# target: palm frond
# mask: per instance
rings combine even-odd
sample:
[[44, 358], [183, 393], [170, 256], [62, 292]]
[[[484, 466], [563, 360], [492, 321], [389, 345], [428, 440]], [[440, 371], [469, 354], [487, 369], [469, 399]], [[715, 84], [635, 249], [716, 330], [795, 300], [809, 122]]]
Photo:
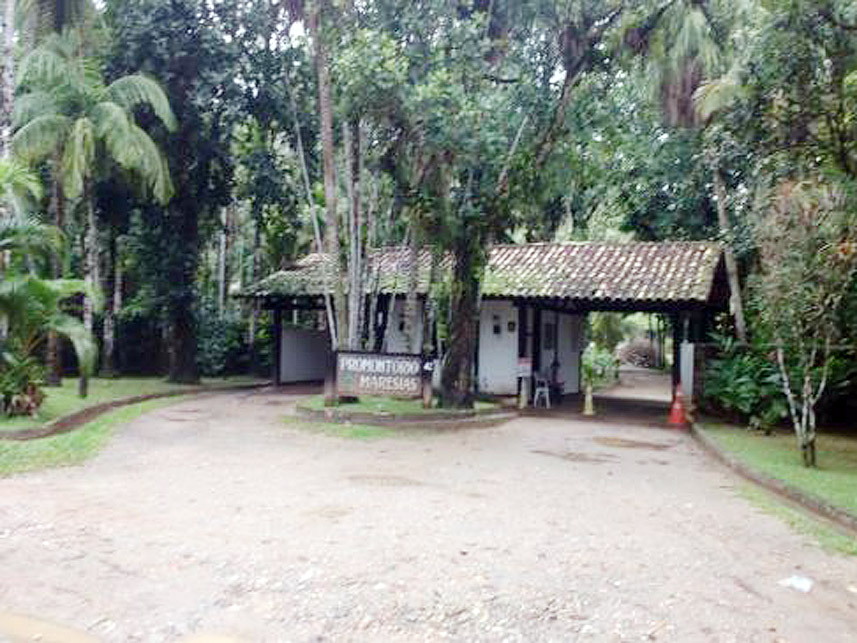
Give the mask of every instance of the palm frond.
[[118, 79], [107, 87], [107, 93], [111, 100], [130, 112], [135, 108], [141, 105], [148, 105], [169, 131], [174, 131], [177, 125], [175, 117], [169, 104], [168, 98], [157, 82], [143, 74], [132, 74]]
[[97, 354], [97, 347], [94, 339], [91, 334], [87, 332], [84, 326], [79, 320], [64, 313], [57, 313], [51, 317], [47, 323], [48, 329], [55, 331], [70, 340], [75, 350], [81, 375], [89, 376], [93, 373]]
[[699, 59], [706, 71], [715, 70], [720, 60], [719, 48], [714, 39], [711, 27], [703, 11], [696, 6], [685, 12], [670, 55], [677, 62], [695, 58]]
[[69, 197], [74, 198], [80, 195], [83, 191], [85, 179], [93, 170], [96, 137], [94, 123], [89, 119], [84, 117], [76, 120], [72, 127], [65, 146], [62, 161], [64, 187]]
[[132, 128], [133, 124], [127, 111], [112, 101], [102, 101], [95, 105], [90, 113], [94, 123], [96, 136], [104, 142], [108, 151], [117, 163], [124, 167], [133, 166], [136, 162], [138, 154], [133, 137]]
[[[132, 123], [130, 127], [130, 138], [119, 143], [127, 150], [133, 150], [134, 154], [132, 162], [127, 164], [119, 163], [126, 169], [137, 173], [145, 182], [147, 187], [159, 202], [165, 204], [172, 198], [174, 191], [170, 176], [168, 163], [151, 137], [140, 127]], [[111, 149], [111, 153], [118, 162], [119, 158]]]
[[13, 159], [0, 159], [0, 199], [5, 199], [17, 196], [27, 195], [37, 199], [42, 196], [42, 185], [37, 175], [24, 165]]
[[31, 87], [54, 87], [68, 82], [69, 70], [68, 61], [56, 39], [50, 39], [40, 46], [34, 49], [22, 59], [18, 72], [17, 81], [18, 86]]
[[39, 117], [58, 113], [57, 103], [54, 96], [50, 93], [46, 91], [35, 90], [25, 94], [17, 96], [14, 101], [12, 123], [15, 128], [20, 127], [33, 120]]
[[747, 91], [746, 87], [742, 84], [737, 74], [730, 72], [716, 79], [703, 83], [696, 91], [693, 97], [695, 109], [702, 120], [707, 121], [717, 113], [727, 109], [736, 103]]
[[0, 218], [0, 252], [6, 251], [13, 252], [21, 251], [26, 254], [43, 253], [47, 254], [54, 251], [58, 251], [62, 243], [62, 235], [59, 229], [54, 226], [44, 224], [32, 217], [26, 216], [14, 215]]
[[71, 120], [64, 116], [56, 114], [48, 114], [34, 119], [19, 129], [13, 136], [11, 140], [11, 147], [14, 154], [19, 158], [29, 163], [45, 159], [53, 154], [63, 143], [71, 127]]

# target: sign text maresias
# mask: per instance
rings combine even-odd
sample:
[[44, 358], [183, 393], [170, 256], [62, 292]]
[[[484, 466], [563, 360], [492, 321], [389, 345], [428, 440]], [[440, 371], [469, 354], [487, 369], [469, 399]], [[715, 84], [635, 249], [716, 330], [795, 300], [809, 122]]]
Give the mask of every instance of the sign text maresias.
[[422, 359], [420, 355], [395, 355], [376, 353], [339, 352], [337, 356], [337, 387], [339, 395], [382, 395], [411, 398], [421, 397], [422, 392]]

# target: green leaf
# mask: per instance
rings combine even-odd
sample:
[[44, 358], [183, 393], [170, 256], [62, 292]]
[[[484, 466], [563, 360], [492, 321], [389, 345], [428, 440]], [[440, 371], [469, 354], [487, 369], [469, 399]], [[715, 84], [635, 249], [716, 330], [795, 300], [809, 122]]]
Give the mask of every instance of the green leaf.
[[107, 87], [107, 94], [111, 100], [130, 112], [137, 107], [143, 105], [149, 106], [169, 131], [175, 131], [177, 123], [166, 95], [157, 82], [141, 74], [132, 74], [118, 79]]
[[31, 163], [43, 160], [51, 156], [63, 145], [72, 125], [72, 120], [63, 115], [53, 114], [38, 117], [26, 124], [14, 134], [11, 140], [11, 147], [14, 154], [26, 162]]

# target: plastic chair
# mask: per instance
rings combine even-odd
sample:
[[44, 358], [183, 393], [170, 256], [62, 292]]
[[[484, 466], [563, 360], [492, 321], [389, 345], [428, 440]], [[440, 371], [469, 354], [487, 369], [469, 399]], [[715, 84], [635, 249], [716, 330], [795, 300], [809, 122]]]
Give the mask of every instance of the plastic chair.
[[543, 399], [545, 409], [550, 409], [550, 389], [548, 377], [543, 374], [536, 373], [534, 377], [535, 390], [534, 394], [533, 403], [534, 408], [539, 406], [539, 399]]

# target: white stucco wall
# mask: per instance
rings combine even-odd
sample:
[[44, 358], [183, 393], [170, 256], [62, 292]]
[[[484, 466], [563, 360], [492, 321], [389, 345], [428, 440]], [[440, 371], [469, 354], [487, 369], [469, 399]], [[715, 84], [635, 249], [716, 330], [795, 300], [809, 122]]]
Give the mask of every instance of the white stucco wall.
[[686, 341], [681, 343], [680, 348], [680, 379], [685, 402], [693, 402], [694, 385], [695, 355], [695, 344]]
[[280, 382], [285, 383], [324, 380], [326, 374], [330, 350], [328, 334], [324, 331], [291, 328], [284, 326], [282, 330], [281, 345], [280, 374]]
[[392, 353], [410, 352], [415, 353], [420, 353], [422, 349], [423, 337], [423, 302], [418, 300], [417, 303], [415, 324], [416, 336], [411, 351], [407, 351], [406, 340], [406, 334], [404, 331], [405, 309], [405, 302], [404, 298], [397, 298], [394, 303], [388, 323], [387, 334], [387, 344], [386, 351]]
[[559, 379], [564, 382], [564, 393], [580, 393], [580, 359], [583, 348], [583, 339], [584, 317], [580, 315], [560, 315], [559, 338], [560, 360]]
[[[518, 325], [518, 311], [510, 301], [482, 301], [479, 330], [478, 371], [480, 392], [502, 395], [513, 395], [517, 393]], [[514, 331], [509, 331], [509, 322], [514, 323]], [[495, 324], [500, 332], [495, 333]]]
[[[558, 363], [557, 379], [563, 383], [563, 393], [576, 393], [580, 391], [580, 358], [582, 346], [583, 323], [584, 319], [583, 315], [560, 314], [549, 311], [543, 311], [541, 315], [542, 322], [541, 335], [541, 364], [540, 371], [549, 376], [555, 357]], [[556, 348], [548, 348], [551, 344], [554, 325], [558, 326], [555, 332]]]

